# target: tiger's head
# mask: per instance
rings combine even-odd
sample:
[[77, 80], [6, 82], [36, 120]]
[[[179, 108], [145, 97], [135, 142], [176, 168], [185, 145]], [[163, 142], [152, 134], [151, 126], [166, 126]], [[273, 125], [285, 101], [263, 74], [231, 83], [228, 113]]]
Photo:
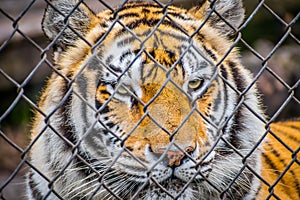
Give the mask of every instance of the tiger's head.
[[[189, 10], [156, 3], [133, 2], [124, 4], [115, 10], [108, 10], [95, 14], [83, 3], [72, 0], [52, 1], [52, 6], [48, 6], [43, 22], [44, 33], [55, 43], [55, 52], [54, 61], [59, 72], [53, 74], [41, 104], [45, 107], [49, 102], [61, 104], [65, 118], [56, 113], [53, 114], [55, 127], [68, 127], [63, 132], [64, 137], [76, 146], [77, 152], [86, 162], [74, 161], [73, 171], [80, 173], [77, 185], [73, 183], [67, 190], [69, 196], [79, 195], [86, 196], [93, 192], [96, 197], [104, 197], [111, 193], [101, 185], [104, 184], [120, 198], [136, 197], [148, 199], [156, 199], [177, 197], [181, 199], [218, 198], [221, 194], [223, 198], [234, 194], [237, 199], [253, 196], [258, 188], [257, 180], [250, 171], [259, 171], [259, 153], [250, 151], [263, 132], [263, 126], [251, 110], [260, 110], [255, 89], [252, 85], [250, 73], [240, 65], [232, 39], [240, 36], [238, 29], [243, 19], [244, 11], [240, 0], [205, 1], [201, 4]], [[88, 189], [84, 190], [78, 189], [78, 184], [85, 184]], [[61, 87], [65, 90], [55, 91]], [[53, 107], [44, 110], [52, 111]]]

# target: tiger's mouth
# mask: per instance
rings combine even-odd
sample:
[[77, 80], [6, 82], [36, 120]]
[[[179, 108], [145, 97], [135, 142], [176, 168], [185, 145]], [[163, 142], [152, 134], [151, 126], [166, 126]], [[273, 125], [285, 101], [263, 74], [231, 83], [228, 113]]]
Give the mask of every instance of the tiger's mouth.
[[[144, 199], [153, 199], [151, 195], [156, 195], [161, 199], [171, 199], [178, 196], [180, 200], [182, 195], [188, 195], [189, 197], [193, 196], [195, 192], [200, 190], [205, 187], [213, 169], [215, 156], [213, 151], [201, 156], [196, 160], [197, 156], [191, 153], [191, 158], [188, 158], [181, 160], [180, 165], [171, 167], [166, 165], [169, 163], [162, 159], [153, 160], [153, 168], [149, 167], [149, 169], [136, 168], [132, 162], [127, 162], [127, 163], [132, 163], [131, 166], [124, 165], [120, 162], [115, 162], [112, 166], [111, 162], [112, 160], [105, 162], [100, 158], [98, 159], [91, 156], [81, 155], [84, 159], [91, 167], [87, 167], [85, 173], [86, 178], [83, 180], [99, 185], [99, 188], [94, 188], [98, 196], [105, 191], [114, 191], [118, 193], [118, 196], [124, 199], [130, 199], [132, 195], [143, 200], [146, 195], [150, 197]], [[118, 160], [122, 160], [120, 156]], [[103, 184], [106, 187], [103, 189]], [[152, 191], [150, 195], [149, 191]]]
[[153, 199], [153, 197], [157, 197], [157, 199], [191, 199], [195, 196], [195, 191], [199, 191], [202, 187], [203, 188], [207, 187], [201, 184], [206, 184], [208, 178], [212, 171], [214, 157], [214, 153], [213, 155], [209, 155], [201, 162], [195, 165], [188, 167], [183, 164], [177, 167], [171, 169], [172, 171], [170, 175], [161, 181], [156, 180], [150, 177], [150, 181], [145, 185], [141, 184], [135, 192], [139, 192], [138, 197], [151, 197], [147, 199]]
[[[156, 199], [186, 199], [184, 198], [189, 199], [195, 195], [195, 191], [199, 190], [199, 182], [200, 184], [204, 182], [205, 178], [201, 178], [199, 179], [195, 178], [188, 181], [187, 182], [173, 175], [167, 179], [163, 181], [158, 183], [156, 182], [151, 182], [146, 185], [142, 186], [137, 190], [134, 192], [139, 192], [137, 197], [143, 197], [150, 196], [150, 199], [153, 199], [153, 197], [157, 197]], [[208, 177], [208, 174], [204, 175]]]
[[215, 156], [217, 154], [213, 151], [208, 154], [201, 157], [203, 159], [197, 162], [188, 158], [180, 161], [180, 165], [176, 165], [170, 166], [165, 163], [163, 158], [157, 166], [152, 169], [148, 169], [148, 171], [144, 171], [143, 175], [133, 174], [132, 171], [128, 172], [124, 171], [129, 176], [139, 177], [134, 181], [141, 183], [149, 182], [150, 185], [166, 185], [174, 183], [182, 183], [183, 185], [188, 184], [195, 183], [199, 184], [199, 182], [206, 181], [213, 169]]

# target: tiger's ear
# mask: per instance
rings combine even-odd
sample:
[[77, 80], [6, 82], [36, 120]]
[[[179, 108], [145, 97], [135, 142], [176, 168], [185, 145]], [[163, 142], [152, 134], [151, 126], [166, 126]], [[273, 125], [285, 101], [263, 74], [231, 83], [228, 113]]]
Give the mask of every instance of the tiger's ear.
[[[96, 16], [83, 2], [79, 3], [78, 0], [52, 0], [46, 9], [43, 20], [42, 25], [43, 30], [46, 36], [51, 40], [55, 40], [56, 45], [62, 52], [66, 47], [74, 45], [75, 41], [81, 36], [84, 37], [88, 30], [93, 20]], [[68, 25], [65, 27], [66, 23]]]
[[[205, 20], [208, 15], [212, 12], [211, 16], [209, 17], [208, 22], [211, 26], [219, 30], [223, 35], [227, 36], [231, 35], [235, 32], [233, 28], [238, 28], [241, 24], [243, 22], [244, 16], [245, 11], [243, 7], [242, 0], [205, 0], [201, 5], [191, 8], [189, 12], [197, 18], [201, 20]], [[229, 23], [232, 27], [228, 26]], [[217, 15], [219, 14], [220, 16]]]

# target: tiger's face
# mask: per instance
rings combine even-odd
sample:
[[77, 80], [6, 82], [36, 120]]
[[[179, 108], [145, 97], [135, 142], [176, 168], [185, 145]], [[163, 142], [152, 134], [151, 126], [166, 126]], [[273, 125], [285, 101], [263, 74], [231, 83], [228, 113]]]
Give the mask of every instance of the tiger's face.
[[[187, 50], [184, 56], [179, 59], [188, 44], [187, 40], [178, 41], [174, 45], [174, 37], [180, 37], [176, 33], [168, 34], [161, 30], [161, 35], [154, 34], [144, 43], [144, 50], [140, 49], [139, 41], [126, 44], [123, 40], [128, 40], [128, 36], [122, 36], [108, 43], [108, 49], [103, 51], [109, 53], [103, 55], [103, 59], [108, 64], [108, 68], [103, 68], [103, 74], [97, 85], [95, 103], [98, 110], [100, 124], [107, 130], [108, 139], [115, 142], [105, 142], [108, 151], [116, 158], [121, 152], [121, 156], [117, 161], [121, 170], [136, 176], [141, 183], [147, 179], [145, 172], [150, 169], [143, 166], [154, 166], [153, 176], [159, 180], [164, 180], [173, 176], [173, 168], [175, 169], [174, 175], [187, 181], [191, 178], [192, 173], [187, 176], [180, 171], [181, 167], [190, 168], [207, 153], [209, 140], [207, 134], [207, 126], [201, 114], [208, 117], [211, 111], [210, 106], [216, 93], [214, 87], [215, 81], [210, 81], [213, 74], [214, 69], [193, 47]], [[125, 43], [122, 47], [111, 48], [121, 43]], [[144, 32], [150, 32], [149, 28], [145, 28]], [[156, 163], [161, 158], [162, 162]], [[164, 45], [158, 45], [163, 41]], [[209, 84], [213, 85], [208, 89]]]
[[[155, 33], [151, 33], [152, 27], [142, 26], [135, 29], [135, 34], [139, 36], [138, 40], [129, 33], [122, 34], [118, 37], [113, 36], [123, 27], [114, 27], [113, 32], [109, 34], [87, 64], [87, 69], [92, 64], [97, 66], [99, 74], [95, 76], [94, 103], [96, 110], [97, 122], [94, 128], [94, 134], [87, 134], [82, 141], [84, 148], [95, 158], [102, 158], [104, 148], [110, 160], [116, 162], [112, 167], [132, 177], [132, 181], [143, 183], [149, 179], [147, 172], [151, 170], [151, 176], [159, 182], [173, 179], [177, 179], [185, 183], [196, 175], [198, 182], [211, 171], [209, 163], [214, 157], [213, 151], [207, 155], [213, 139], [205, 119], [210, 117], [212, 111], [211, 106], [218, 93], [217, 82], [213, 77], [216, 67], [212, 65], [212, 61], [205, 58], [200, 52], [204, 52], [197, 40], [188, 41], [188, 37], [178, 31], [169, 32], [166, 27], [158, 28]], [[80, 109], [74, 116], [85, 115], [85, 110]], [[81, 81], [74, 87], [82, 90]], [[91, 76], [91, 71], [87, 70], [86, 76]], [[198, 168], [202, 175], [197, 173]], [[97, 149], [102, 149], [98, 154]], [[82, 76], [85, 76], [85, 69]]]
[[[117, 14], [117, 18], [110, 10], [95, 15], [84, 6], [79, 7], [78, 15], [82, 14], [85, 20], [80, 23], [70, 20], [70, 25], [74, 25], [76, 31], [80, 30], [85, 39], [76, 38], [71, 45], [73, 35], [57, 40], [59, 50], [55, 60], [62, 74], [68, 78], [68, 86], [71, 90], [65, 112], [69, 118], [68, 122], [73, 132], [72, 137], [79, 153], [90, 165], [73, 170], [87, 169], [86, 178], [79, 179], [78, 183], [84, 180], [89, 187], [88, 191], [97, 189], [96, 196], [102, 197], [107, 195], [107, 190], [98, 188], [100, 176], [108, 187], [122, 198], [133, 196], [144, 198], [169, 198], [181, 194], [181, 199], [198, 197], [202, 195], [218, 196], [218, 187], [225, 188], [237, 176], [233, 191], [238, 191], [241, 198], [249, 190], [253, 192], [247, 181], [253, 181], [253, 177], [248, 178], [248, 172], [239, 173], [243, 157], [234, 152], [235, 147], [245, 156], [260, 134], [249, 135], [250, 128], [260, 128], [258, 123], [251, 127], [244, 127], [238, 120], [245, 119], [244, 115], [234, 116], [239, 102], [238, 93], [243, 91], [248, 83], [248, 71], [239, 67], [239, 62], [233, 50], [229, 54], [231, 44], [226, 35], [212, 24], [226, 28], [218, 19], [206, 24], [207, 14], [203, 9], [209, 9], [209, 2], [206, 2], [201, 9], [188, 11], [170, 6], [166, 9], [160, 6], [146, 3], [138, 3], [126, 4]], [[254, 106], [258, 105], [252, 92], [248, 92], [247, 101]], [[66, 80], [55, 74], [53, 85], [65, 84]], [[80, 193], [74, 184], [67, 190], [72, 194]], [[52, 101], [59, 102], [62, 97], [52, 96]], [[249, 160], [258, 158], [258, 154], [251, 154]], [[256, 118], [249, 116], [249, 122], [256, 122]], [[233, 75], [247, 74], [247, 76], [237, 78]], [[54, 30], [49, 29], [44, 30], [48, 35]], [[52, 15], [46, 13], [44, 21]], [[247, 130], [238, 134], [240, 129]], [[79, 29], [76, 25], [85, 25]], [[165, 189], [171, 194], [165, 194]], [[255, 164], [249, 163], [259, 169]]]

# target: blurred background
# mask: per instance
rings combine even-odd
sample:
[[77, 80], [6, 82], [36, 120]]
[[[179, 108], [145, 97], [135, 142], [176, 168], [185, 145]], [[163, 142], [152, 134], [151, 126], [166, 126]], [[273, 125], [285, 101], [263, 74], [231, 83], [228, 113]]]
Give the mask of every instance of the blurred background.
[[[42, 0], [0, 0], [0, 7], [0, 133], [0, 199], [24, 199], [24, 175], [29, 167], [23, 161], [29, 141], [29, 134], [34, 106], [51, 71], [51, 67], [46, 63], [40, 61], [49, 42], [44, 36], [41, 29], [41, 22], [46, 3]], [[247, 44], [239, 43], [242, 62], [256, 75], [266, 63], [269, 70], [264, 70], [257, 80], [258, 86], [261, 93], [265, 110], [269, 117], [276, 115], [276, 120], [295, 118], [300, 116], [300, 105], [292, 98], [287, 97], [292, 94], [300, 100], [300, 42], [300, 0], [268, 0], [253, 14], [262, 1], [244, 0], [246, 11], [246, 19], [251, 19], [242, 32], [242, 38]], [[88, 5], [96, 12], [101, 11], [105, 6], [96, 0], [88, 0]], [[186, 8], [195, 5], [196, 1], [178, 0], [173, 3]], [[109, 0], [107, 5], [114, 6], [121, 2]], [[47, 59], [51, 62], [52, 51], [47, 51]], [[250, 46], [256, 53], [251, 52]], [[293, 86], [292, 90], [287, 89]]]

